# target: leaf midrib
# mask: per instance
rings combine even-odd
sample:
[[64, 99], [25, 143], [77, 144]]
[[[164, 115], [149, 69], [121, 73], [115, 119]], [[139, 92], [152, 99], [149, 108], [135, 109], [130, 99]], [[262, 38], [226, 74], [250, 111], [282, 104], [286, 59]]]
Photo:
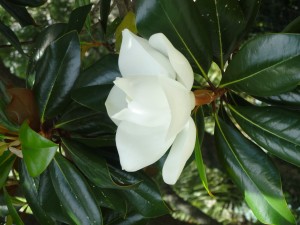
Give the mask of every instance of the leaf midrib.
[[[46, 101], [44, 107], [43, 112], [41, 118], [41, 120], [43, 123], [45, 118], [44, 118], [46, 110], [48, 104], [52, 93], [57, 80], [63, 64], [65, 63], [63, 63], [65, 60], [66, 56], [69, 51], [71, 44], [72, 46], [73, 39], [73, 37], [69, 43], [67, 50], [66, 50], [63, 58], [61, 62], [53, 83], [52, 84], [51, 89], [50, 87], [50, 92], [48, 93]], [[53, 50], [53, 49], [54, 48], [50, 49]]]
[[[234, 157], [240, 166], [241, 168], [250, 180], [259, 191], [261, 194], [262, 192], [263, 197], [265, 200], [269, 205], [269, 206], [273, 206], [272, 205], [268, 200], [260, 189], [257, 185], [253, 180], [246, 170], [245, 170], [244, 166], [243, 166], [238, 158], [235, 153], [227, 139], [219, 123], [219, 121], [217, 117], [218, 116], [215, 116], [215, 120], [218, 127], [221, 133], [221, 134], [230, 150], [232, 153]], [[272, 207], [276, 212], [278, 210]]]
[[285, 138], [286, 137], [280, 136], [280, 135], [273, 132], [263, 127], [258, 124], [257, 124], [245, 117], [236, 110], [230, 105], [228, 105], [229, 107], [235, 114], [243, 119], [254, 126], [274, 136], [285, 141], [293, 144], [297, 146], [299, 146], [299, 143], [296, 143], [290, 140]]
[[287, 62], [287, 61], [292, 60], [295, 58], [299, 57], [300, 55], [298, 54], [299, 55], [294, 55], [282, 61], [277, 62], [279, 63], [272, 64], [272, 65], [265, 68], [249, 75], [244, 77], [240, 79], [234, 80], [230, 82], [224, 83], [226, 84], [222, 84], [218, 87], [223, 88], [227, 86], [230, 85], [240, 82], [241, 82], [248, 79], [252, 78], [260, 74], [261, 73], [265, 72], [267, 70], [271, 69], [280, 65]]

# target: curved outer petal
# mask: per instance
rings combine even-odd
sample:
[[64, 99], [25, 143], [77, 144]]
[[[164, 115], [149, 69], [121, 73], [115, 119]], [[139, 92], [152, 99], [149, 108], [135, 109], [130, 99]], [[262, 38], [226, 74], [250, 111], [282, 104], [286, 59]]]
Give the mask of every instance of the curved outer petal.
[[119, 155], [122, 168], [123, 169], [129, 172], [133, 172], [152, 164], [162, 157], [171, 145], [174, 140], [174, 138], [166, 141], [165, 136], [166, 136], [167, 128], [166, 126], [152, 127], [146, 127], [142, 126], [126, 121], [122, 121], [117, 130], [116, 139], [117, 148]]
[[172, 66], [167, 57], [166, 57], [158, 51], [153, 48], [149, 45], [148, 41], [133, 34], [128, 30], [126, 29], [122, 31], [123, 38], [120, 51], [119, 60], [119, 68], [121, 73], [123, 77], [130, 76], [162, 76], [169, 77], [175, 79], [176, 74]]
[[[149, 76], [142, 77], [136, 76], [132, 76], [124, 78], [119, 78], [114, 82], [116, 86], [123, 90], [127, 97], [128, 107], [113, 115], [112, 116], [113, 119], [122, 120], [130, 122], [149, 127], [164, 125], [169, 125], [171, 120], [171, 114], [168, 102], [163, 89], [161, 86], [159, 77]], [[170, 81], [172, 79], [166, 78]]]
[[175, 136], [181, 131], [189, 119], [191, 111], [195, 105], [195, 98], [193, 93], [185, 88], [183, 85], [176, 81], [166, 78], [160, 78], [162, 87], [166, 96], [171, 113], [171, 119], [170, 126], [168, 131], [167, 138]]
[[113, 86], [105, 102], [106, 109], [109, 116], [116, 125], [119, 125], [121, 120], [115, 119], [112, 117], [117, 113], [121, 111], [127, 107], [126, 96], [126, 95], [119, 87], [115, 86]]
[[190, 118], [183, 130], [178, 134], [175, 140], [166, 160], [164, 164], [162, 173], [165, 183], [172, 185], [175, 184], [179, 177], [187, 161], [193, 152], [195, 144], [196, 138], [196, 129], [195, 124], [192, 118], [190, 116]]
[[191, 90], [193, 84], [194, 78], [194, 76], [192, 68], [190, 64], [183, 54], [177, 50], [167, 38], [164, 34], [160, 33], [159, 33], [152, 35], [149, 40], [149, 44], [154, 48], [156, 49], [168, 57], [177, 75], [176, 79], [181, 83], [189, 90]]

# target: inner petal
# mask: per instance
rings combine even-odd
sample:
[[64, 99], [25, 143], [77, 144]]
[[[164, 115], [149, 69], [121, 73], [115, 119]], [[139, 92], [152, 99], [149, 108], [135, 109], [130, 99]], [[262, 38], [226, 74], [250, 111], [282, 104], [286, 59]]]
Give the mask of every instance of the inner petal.
[[168, 58], [150, 46], [147, 40], [137, 36], [126, 29], [123, 32], [123, 38], [120, 51], [119, 60], [119, 68], [121, 73], [123, 77], [130, 76], [137, 76], [135, 75], [144, 76], [162, 76], [174, 78], [175, 80], [176, 74]]

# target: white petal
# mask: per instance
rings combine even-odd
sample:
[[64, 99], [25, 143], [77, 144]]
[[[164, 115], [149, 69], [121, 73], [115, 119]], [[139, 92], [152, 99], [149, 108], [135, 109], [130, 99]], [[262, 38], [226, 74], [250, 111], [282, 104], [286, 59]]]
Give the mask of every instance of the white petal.
[[184, 57], [182, 53], [177, 50], [167, 38], [164, 34], [160, 33], [159, 33], [152, 35], [149, 40], [149, 44], [154, 48], [156, 49], [168, 57], [177, 75], [176, 79], [181, 83], [189, 90], [191, 90], [193, 83], [194, 77], [192, 68], [190, 64], [186, 58]]
[[106, 100], [105, 105], [109, 116], [117, 126], [118, 124], [119, 126], [120, 120], [116, 119], [113, 118], [113, 116], [121, 111], [127, 107], [126, 96], [124, 92], [119, 88], [117, 86], [113, 86]]
[[128, 102], [128, 107], [113, 116], [114, 119], [123, 120], [127, 121], [141, 125], [148, 126], [158, 126], [164, 124], [169, 124], [171, 120], [171, 114], [168, 102], [165, 95], [164, 91], [161, 86], [159, 77], [149, 76], [142, 77], [134, 76], [129, 77], [116, 79], [115, 84], [117, 86], [125, 92], [127, 96], [126, 98]]
[[184, 129], [178, 134], [175, 140], [166, 160], [164, 164], [162, 173], [165, 183], [172, 185], [176, 183], [187, 161], [193, 152], [195, 144], [196, 138], [196, 128], [194, 122], [192, 118], [190, 118]]
[[122, 31], [123, 38], [120, 51], [119, 60], [119, 68], [121, 73], [123, 77], [130, 76], [162, 76], [174, 78], [175, 80], [176, 74], [174, 70], [167, 57], [162, 54], [150, 46], [147, 40], [137, 36], [126, 29]]
[[167, 138], [169, 138], [177, 135], [183, 128], [189, 119], [192, 108], [193, 110], [195, 100], [194, 100], [193, 96], [190, 91], [185, 88], [182, 84], [176, 81], [169, 79], [165, 78], [161, 78], [161, 84], [167, 99], [169, 107], [170, 107], [171, 115], [171, 120], [169, 130], [167, 136]]
[[122, 121], [117, 130], [116, 139], [117, 149], [119, 154], [120, 160], [121, 165], [124, 170], [131, 172], [136, 171], [145, 167], [152, 164], [162, 157], [171, 145], [175, 138], [166, 141], [164, 137], [167, 130], [167, 126], [153, 127], [144, 127], [130, 122]]

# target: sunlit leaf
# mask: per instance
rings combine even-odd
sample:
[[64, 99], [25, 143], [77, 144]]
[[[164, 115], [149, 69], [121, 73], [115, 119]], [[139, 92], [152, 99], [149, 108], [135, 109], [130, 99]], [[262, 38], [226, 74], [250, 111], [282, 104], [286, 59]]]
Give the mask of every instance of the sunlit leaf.
[[19, 137], [21, 142], [22, 150], [24, 161], [28, 170], [29, 174], [34, 177], [40, 175], [48, 166], [52, 160], [57, 150], [58, 145], [49, 140], [37, 133], [31, 129], [26, 121], [22, 125], [20, 129]]

